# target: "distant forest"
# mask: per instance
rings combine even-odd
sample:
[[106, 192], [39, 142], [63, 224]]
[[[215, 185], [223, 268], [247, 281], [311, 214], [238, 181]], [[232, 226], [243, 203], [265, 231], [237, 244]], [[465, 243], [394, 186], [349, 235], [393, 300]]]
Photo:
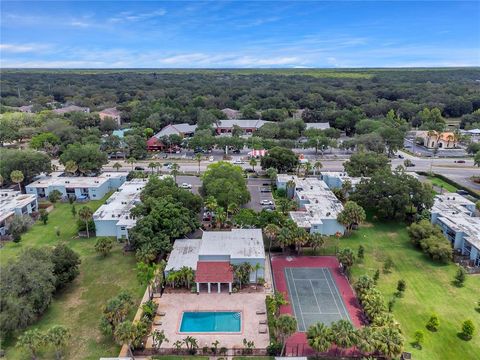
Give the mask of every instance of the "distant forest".
[[239, 110], [244, 118], [261, 117], [266, 120], [281, 121], [293, 116], [298, 109], [304, 109], [302, 116], [305, 122], [330, 122], [331, 126], [349, 133], [354, 132], [356, 122], [363, 119], [382, 119], [392, 109], [413, 127], [422, 126], [421, 110], [438, 108], [445, 119], [461, 120], [461, 128], [471, 128], [480, 125], [480, 68], [453, 68], [449, 69], [381, 69], [333, 70], [329, 69], [215, 70], [37, 70], [2, 70], [1, 75], [1, 112], [13, 111], [12, 107], [34, 105], [35, 113], [49, 107], [52, 102], [67, 103], [88, 107], [94, 112], [115, 105], [123, 113], [122, 120], [157, 130], [170, 123], [188, 123], [209, 122], [226, 117], [220, 110], [226, 108]]

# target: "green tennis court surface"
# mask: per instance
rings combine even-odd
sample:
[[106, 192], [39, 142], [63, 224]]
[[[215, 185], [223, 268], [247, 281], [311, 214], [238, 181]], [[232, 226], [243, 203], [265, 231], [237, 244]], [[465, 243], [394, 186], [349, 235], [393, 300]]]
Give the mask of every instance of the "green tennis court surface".
[[333, 322], [343, 319], [350, 320], [346, 306], [338, 289], [329, 268], [288, 268], [284, 268], [290, 302], [296, 319], [298, 324], [298, 331], [305, 332], [312, 325], [319, 322], [329, 325]]

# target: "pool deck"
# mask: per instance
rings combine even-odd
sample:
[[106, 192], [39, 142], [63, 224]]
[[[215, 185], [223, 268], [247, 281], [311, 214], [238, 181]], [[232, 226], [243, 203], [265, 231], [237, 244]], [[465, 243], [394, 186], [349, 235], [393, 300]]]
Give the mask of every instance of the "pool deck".
[[[256, 312], [260, 310], [265, 311], [265, 300], [266, 294], [263, 292], [256, 293], [235, 293], [231, 294], [225, 293], [200, 293], [199, 295], [188, 293], [166, 293], [160, 298], [155, 299], [159, 305], [158, 311], [166, 314], [161, 317], [156, 317], [156, 321], [161, 321], [163, 325], [153, 326], [153, 330], [163, 330], [170, 343], [163, 343], [161, 348], [171, 348], [173, 343], [178, 340], [182, 340], [187, 336], [191, 336], [197, 339], [199, 347], [209, 346], [218, 339], [220, 343], [219, 347], [226, 347], [230, 349], [237, 348], [243, 348], [243, 339], [245, 338], [249, 341], [254, 341], [256, 348], [265, 349], [269, 343], [269, 333], [259, 334], [259, 328], [266, 326], [259, 324], [260, 320], [266, 320], [266, 314], [257, 316]], [[179, 328], [183, 311], [240, 311], [242, 314], [242, 329], [240, 333], [179, 333]], [[152, 340], [150, 336], [145, 347], [152, 348]]]

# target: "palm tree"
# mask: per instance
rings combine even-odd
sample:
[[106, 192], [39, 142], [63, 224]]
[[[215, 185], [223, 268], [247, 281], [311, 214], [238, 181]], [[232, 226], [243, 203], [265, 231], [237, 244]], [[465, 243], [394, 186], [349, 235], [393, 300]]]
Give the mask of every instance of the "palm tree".
[[171, 167], [171, 174], [172, 174], [174, 178], [174, 181], [176, 184], [177, 180], [177, 176], [179, 173], [179, 171], [180, 167], [178, 163], [173, 163]]
[[131, 164], [131, 169], [133, 172], [134, 168], [134, 164], [136, 163], [136, 159], [132, 157], [129, 158], [125, 161], [129, 164]]
[[64, 166], [65, 172], [66, 172], [72, 175], [73, 175], [78, 171], [78, 167], [75, 161], [71, 160], [70, 160], [65, 163], [65, 168]]
[[198, 348], [198, 344], [197, 339], [192, 337], [193, 336], [187, 336], [187, 337], [183, 339], [183, 341], [185, 344], [188, 350], [192, 355], [194, 354], [194, 350]]
[[252, 166], [252, 170], [255, 171], [255, 167], [257, 164], [257, 162], [255, 158], [251, 158], [249, 162], [249, 165]]
[[332, 333], [331, 329], [326, 326], [322, 323], [319, 322], [309, 327], [307, 334], [307, 339], [309, 346], [317, 352], [322, 353], [328, 351], [331, 346], [332, 340]]
[[32, 359], [33, 360], [37, 359], [37, 353], [40, 349], [40, 348], [44, 346], [45, 342], [45, 337], [38, 328], [31, 330], [26, 331], [17, 339], [16, 347], [23, 348], [29, 351]]
[[309, 237], [308, 242], [312, 248], [314, 252], [315, 255], [317, 250], [318, 249], [324, 246], [326, 240], [324, 236], [323, 236], [319, 233], [311, 233], [313, 234], [309, 234]]
[[262, 269], [263, 268], [260, 263], [256, 263], [256, 264], [252, 266], [254, 272], [255, 270], [255, 284], [258, 285], [258, 271]]
[[195, 153], [195, 159], [198, 163], [198, 173], [200, 173], [200, 169], [202, 157], [201, 153], [197, 153], [196, 155]]
[[308, 176], [311, 172], [313, 168], [312, 164], [309, 162], [308, 162], [303, 165], [305, 170], [305, 176]]
[[273, 224], [268, 224], [263, 230], [266, 237], [268, 238], [269, 242], [269, 254], [270, 252], [271, 246], [272, 244], [276, 239], [280, 231], [280, 229], [277, 225]]
[[338, 321], [331, 324], [332, 338], [333, 342], [340, 348], [347, 349], [351, 347], [357, 343], [357, 335], [356, 331], [351, 322], [347, 320], [342, 319]]
[[223, 226], [227, 219], [227, 214], [223, 207], [218, 207], [216, 213], [215, 212], [215, 217], [217, 224], [219, 228], [223, 228]]
[[169, 342], [169, 341], [166, 337], [164, 330], [158, 331], [160, 330], [155, 330], [152, 334], [153, 347], [156, 349], [160, 349], [161, 345], [165, 342]]
[[303, 246], [306, 245], [309, 239], [308, 233], [302, 228], [298, 227], [293, 231], [294, 243], [297, 249], [297, 253], [300, 254]]
[[282, 345], [281, 352], [280, 356], [283, 356], [285, 349], [286, 339], [294, 333], [297, 329], [297, 322], [295, 318], [290, 315], [286, 314], [282, 314], [276, 319], [274, 324], [275, 332], [279, 339]]
[[118, 344], [127, 346], [129, 356], [133, 357], [132, 347], [132, 343], [135, 339], [136, 335], [136, 327], [129, 321], [125, 321], [116, 326], [114, 333], [114, 337]]
[[375, 335], [375, 331], [373, 327], [369, 326], [365, 326], [358, 330], [358, 341], [357, 346], [358, 348], [364, 355], [369, 354], [375, 351], [376, 349]]
[[382, 327], [377, 331], [375, 335], [377, 350], [383, 354], [387, 359], [391, 359], [396, 357], [400, 355], [403, 351], [404, 339], [398, 329], [394, 327]]
[[11, 181], [17, 184], [18, 184], [20, 193], [22, 191], [21, 182], [23, 182], [24, 178], [24, 176], [22, 172], [18, 170], [13, 170], [10, 175], [10, 177]]
[[287, 228], [283, 227], [280, 231], [277, 238], [277, 241], [280, 246], [282, 250], [283, 253], [285, 248], [285, 247], [290, 246], [292, 243], [292, 237], [291, 230]]
[[[286, 187], [287, 197], [291, 199], [292, 197], [293, 199], [296, 184], [295, 183], [294, 179], [290, 180], [286, 183]], [[290, 194], [290, 190], [292, 190], [291, 192]]]
[[313, 166], [314, 170], [314, 175], [316, 175], [316, 172], [323, 168], [323, 163], [322, 165], [321, 161], [317, 160], [314, 164]]
[[84, 221], [86, 225], [87, 238], [89, 238], [89, 221], [91, 220], [93, 213], [93, 212], [88, 206], [84, 206], [79, 210], [78, 214], [80, 218], [80, 219]]
[[232, 203], [228, 205], [227, 210], [227, 215], [233, 215], [237, 213], [239, 209], [237, 204], [236, 203]]
[[122, 166], [120, 163], [117, 162], [113, 164], [113, 168], [118, 172], [119, 170]]
[[151, 174], [153, 174], [154, 169], [157, 167], [157, 163], [155, 162], [150, 162], [148, 165], [148, 166], [151, 170]]
[[149, 296], [149, 299], [151, 299], [153, 294], [152, 293], [151, 288], [152, 282], [155, 278], [155, 275], [158, 270], [158, 265], [156, 264], [152, 264], [150, 265], [143, 262], [139, 262], [138, 264], [137, 262], [137, 278], [139, 281], [141, 285], [146, 285]]
[[62, 357], [62, 351], [67, 345], [71, 337], [71, 334], [68, 328], [60, 325], [55, 325], [49, 329], [46, 335], [46, 342], [54, 348], [55, 352], [55, 356], [57, 360], [60, 360]]

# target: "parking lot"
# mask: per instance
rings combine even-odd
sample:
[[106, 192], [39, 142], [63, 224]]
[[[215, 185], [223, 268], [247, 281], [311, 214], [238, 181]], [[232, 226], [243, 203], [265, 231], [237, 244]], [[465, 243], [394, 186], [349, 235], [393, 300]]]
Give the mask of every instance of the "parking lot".
[[199, 188], [201, 187], [202, 183], [200, 178], [196, 176], [179, 176], [181, 175], [177, 176], [177, 183], [179, 186], [183, 184], [184, 183], [192, 185], [192, 189], [191, 189], [193, 193], [199, 195]]
[[261, 192], [261, 188], [269, 188], [270, 180], [266, 179], [260, 179], [248, 178], [247, 185], [251, 196], [251, 200], [244, 207], [252, 209], [258, 212], [262, 210], [263, 206], [261, 205], [261, 201], [264, 200], [272, 201], [273, 204], [273, 198], [271, 192]]

